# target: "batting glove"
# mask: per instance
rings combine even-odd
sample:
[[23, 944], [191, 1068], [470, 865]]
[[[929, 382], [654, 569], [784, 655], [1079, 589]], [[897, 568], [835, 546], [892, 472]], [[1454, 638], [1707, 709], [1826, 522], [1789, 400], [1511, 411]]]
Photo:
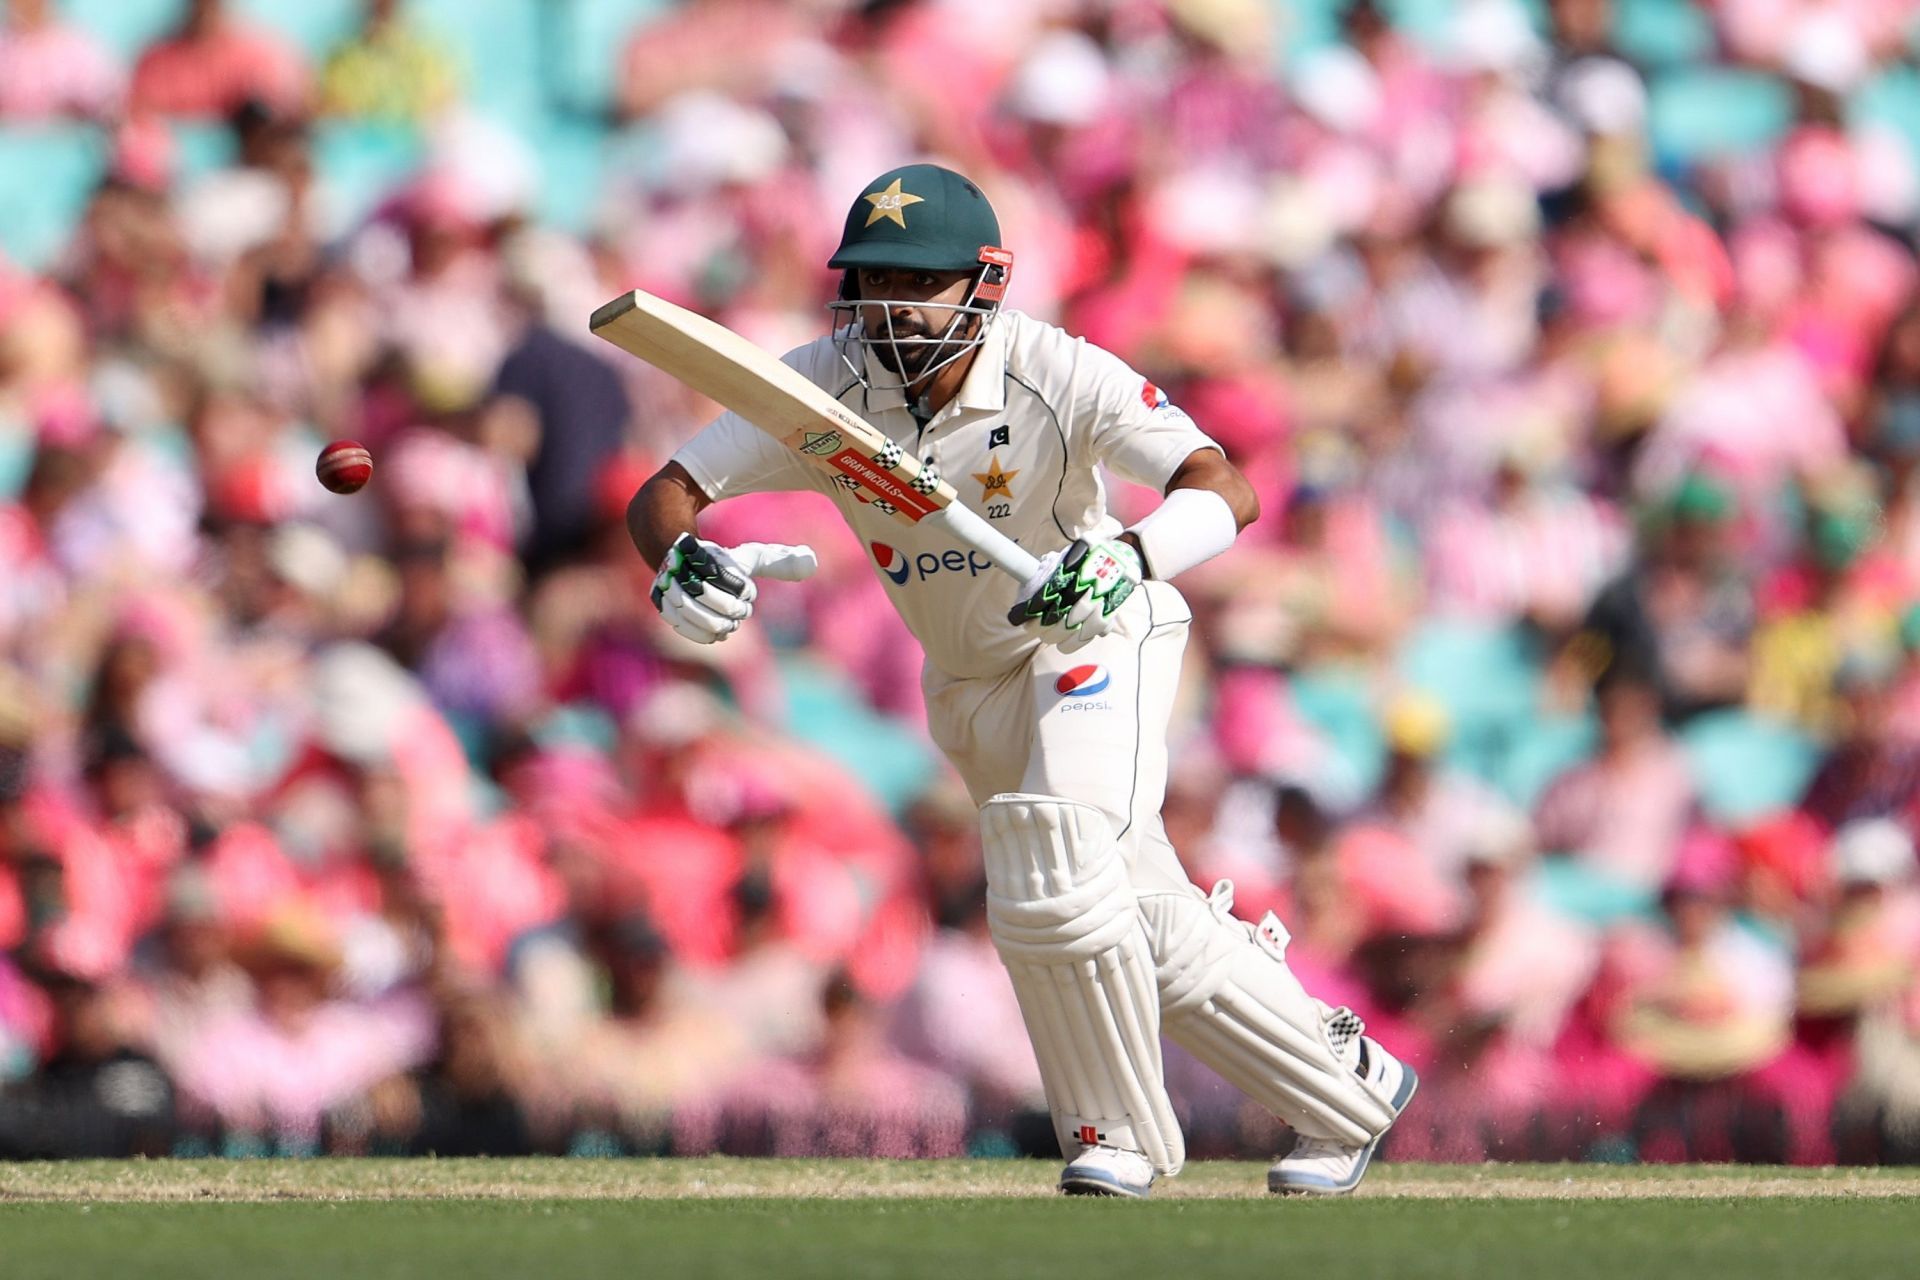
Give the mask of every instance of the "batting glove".
[[688, 532], [675, 541], [663, 561], [652, 586], [651, 601], [675, 632], [699, 644], [717, 643], [733, 633], [750, 616], [757, 593], [755, 575], [790, 581], [805, 580], [817, 568], [817, 556], [809, 547], [751, 542], [727, 549]]
[[1009, 622], [1034, 628], [1045, 642], [1057, 645], [1063, 652], [1073, 652], [1117, 626], [1117, 612], [1145, 576], [1140, 555], [1130, 544], [1118, 541], [1090, 543], [1081, 538], [1062, 552], [1051, 552], [1041, 560], [1037, 574], [1022, 587], [1022, 599], [1009, 611]]

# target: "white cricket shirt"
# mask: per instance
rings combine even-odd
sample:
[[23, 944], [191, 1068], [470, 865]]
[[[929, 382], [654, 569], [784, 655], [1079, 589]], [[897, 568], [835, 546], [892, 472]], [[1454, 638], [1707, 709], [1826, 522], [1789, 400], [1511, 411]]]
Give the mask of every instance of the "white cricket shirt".
[[[869, 391], [852, 376], [829, 335], [785, 354], [783, 360], [944, 476], [967, 505], [1037, 557], [1083, 538], [1113, 537], [1121, 527], [1108, 513], [1099, 464], [1128, 480], [1160, 490], [1195, 450], [1219, 447], [1153, 385], [1116, 356], [1022, 312], [996, 315], [957, 395], [921, 428], [898, 391]], [[707, 426], [673, 455], [714, 501], [751, 492], [811, 489], [833, 501], [865, 547], [895, 606], [936, 669], [958, 678], [999, 674], [1019, 664], [1039, 643], [1032, 631], [1006, 622], [1020, 585], [935, 529], [907, 524], [875, 511], [773, 438], [729, 412]]]

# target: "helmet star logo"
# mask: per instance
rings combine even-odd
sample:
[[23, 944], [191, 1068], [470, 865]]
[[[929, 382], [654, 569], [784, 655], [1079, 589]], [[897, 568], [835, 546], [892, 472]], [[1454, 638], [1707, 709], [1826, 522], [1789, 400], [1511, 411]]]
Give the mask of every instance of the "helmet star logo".
[[989, 470], [985, 473], [972, 473], [972, 478], [983, 486], [981, 502], [987, 502], [997, 497], [1010, 501], [1014, 498], [1011, 489], [1011, 481], [1020, 473], [1019, 469], [1008, 471], [1002, 471], [996, 454], [990, 458]]
[[863, 226], [870, 227], [885, 218], [905, 230], [904, 207], [923, 202], [925, 198], [901, 191], [901, 179], [895, 178], [887, 189], [866, 194], [863, 198], [874, 206]]

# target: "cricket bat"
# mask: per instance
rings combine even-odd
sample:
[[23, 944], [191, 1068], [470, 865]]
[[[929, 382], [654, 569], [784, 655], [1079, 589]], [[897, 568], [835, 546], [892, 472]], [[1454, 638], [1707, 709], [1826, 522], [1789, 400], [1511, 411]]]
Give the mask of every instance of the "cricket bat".
[[939, 528], [1024, 584], [1039, 570], [1036, 558], [957, 500], [956, 491], [942, 479], [923, 470], [918, 459], [780, 359], [714, 321], [638, 289], [598, 307], [590, 319], [591, 332], [652, 365], [763, 430], [830, 475], [832, 482], [896, 521]]

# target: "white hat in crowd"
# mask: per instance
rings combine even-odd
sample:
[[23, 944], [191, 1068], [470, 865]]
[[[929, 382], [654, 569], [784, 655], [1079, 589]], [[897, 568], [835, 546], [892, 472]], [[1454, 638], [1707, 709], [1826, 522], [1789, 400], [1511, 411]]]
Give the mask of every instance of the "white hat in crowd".
[[1901, 824], [1890, 818], [1855, 819], [1841, 827], [1833, 840], [1833, 862], [1836, 880], [1848, 885], [1891, 885], [1905, 880], [1911, 873], [1914, 863], [1913, 839]]

